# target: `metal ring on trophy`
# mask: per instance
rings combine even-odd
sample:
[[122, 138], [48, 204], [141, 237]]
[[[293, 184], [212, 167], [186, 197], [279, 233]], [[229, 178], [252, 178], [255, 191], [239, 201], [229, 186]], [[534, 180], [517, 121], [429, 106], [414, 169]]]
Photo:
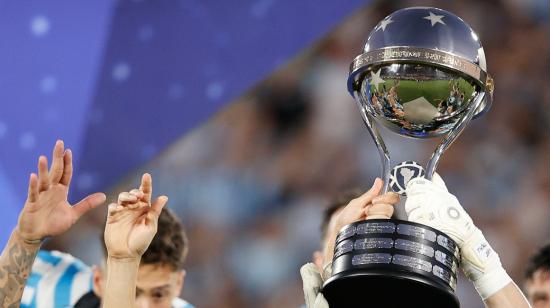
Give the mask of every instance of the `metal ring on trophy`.
[[369, 66], [377, 66], [381, 64], [392, 63], [409, 63], [432, 64], [466, 74], [474, 79], [484, 88], [487, 86], [487, 90], [492, 93], [493, 89], [493, 83], [487, 80], [492, 78], [480, 67], [464, 58], [448, 52], [423, 48], [399, 46], [401, 47], [387, 47], [364, 53], [356, 57], [353, 61], [350, 68], [350, 81], [356, 80], [347, 86], [351, 86], [348, 90], [353, 91], [358, 89], [357, 77]]
[[451, 249], [456, 246], [452, 239], [436, 229], [416, 223], [399, 220], [369, 220], [353, 223], [355, 234], [350, 235], [349, 229], [343, 229], [340, 234], [346, 233], [346, 239], [337, 244], [333, 261], [333, 275], [337, 275], [354, 269], [359, 270], [363, 268], [376, 267], [382, 264], [391, 264], [395, 268], [403, 267], [411, 271], [415, 274], [430, 279], [437, 278], [441, 284], [455, 291], [459, 257]]

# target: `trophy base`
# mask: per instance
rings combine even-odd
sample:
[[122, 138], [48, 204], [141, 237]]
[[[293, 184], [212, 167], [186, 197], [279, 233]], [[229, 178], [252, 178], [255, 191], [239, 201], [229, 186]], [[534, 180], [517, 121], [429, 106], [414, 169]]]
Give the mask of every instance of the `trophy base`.
[[339, 274], [331, 277], [325, 284], [322, 291], [331, 308], [346, 307], [374, 307], [397, 308], [460, 308], [458, 300], [452, 291], [441, 287], [426, 279], [413, 273], [403, 271], [399, 272], [369, 270], [365, 271], [358, 270]]
[[407, 221], [392, 219], [376, 219], [356, 222], [346, 226], [340, 232], [336, 240], [332, 269], [332, 276], [325, 282], [322, 291], [331, 308], [338, 307], [389, 307], [456, 308], [461, 307], [454, 293], [459, 260], [458, 248], [452, 239], [443, 233], [428, 226]]

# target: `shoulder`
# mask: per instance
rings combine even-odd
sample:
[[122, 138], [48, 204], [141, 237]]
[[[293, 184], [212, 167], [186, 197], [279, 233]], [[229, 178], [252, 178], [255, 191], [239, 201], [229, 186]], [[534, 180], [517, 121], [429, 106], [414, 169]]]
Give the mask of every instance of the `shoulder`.
[[194, 308], [194, 306], [184, 300], [179, 298], [175, 298], [172, 302], [172, 308]]
[[88, 292], [92, 289], [92, 273], [91, 268], [78, 259], [69, 254], [56, 251], [50, 251], [40, 250], [33, 264], [31, 274], [27, 282], [23, 295], [21, 307], [34, 307], [37, 302], [51, 303], [56, 307], [72, 306], [80, 297]]

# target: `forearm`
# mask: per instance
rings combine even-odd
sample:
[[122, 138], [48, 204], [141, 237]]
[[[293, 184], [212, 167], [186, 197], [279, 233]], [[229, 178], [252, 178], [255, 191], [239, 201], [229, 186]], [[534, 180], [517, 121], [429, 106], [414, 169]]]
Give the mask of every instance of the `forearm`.
[[34, 260], [40, 248], [40, 241], [25, 241], [15, 229], [12, 233], [9, 240], [0, 257], [0, 301], [1, 307], [19, 307], [25, 285], [30, 274]]
[[107, 261], [107, 278], [103, 302], [103, 308], [118, 307], [133, 307], [135, 300], [137, 275], [140, 259], [138, 258], [132, 258], [118, 259], [109, 257]]
[[514, 282], [510, 282], [510, 283], [493, 295], [488, 298], [484, 301], [486, 308], [527, 308], [531, 307], [525, 297], [521, 291]]

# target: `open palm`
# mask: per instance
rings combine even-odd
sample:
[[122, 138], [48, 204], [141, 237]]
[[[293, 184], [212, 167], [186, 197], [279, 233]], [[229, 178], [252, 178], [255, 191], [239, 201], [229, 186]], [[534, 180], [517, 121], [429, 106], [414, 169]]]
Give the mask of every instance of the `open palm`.
[[72, 176], [72, 154], [70, 150], [65, 151], [63, 141], [57, 141], [53, 151], [53, 160], [49, 173], [47, 158], [42, 155], [38, 161], [38, 175], [31, 173], [29, 181], [28, 197], [19, 218], [18, 230], [22, 237], [28, 241], [38, 241], [43, 239], [48, 236], [53, 236], [58, 235], [66, 231], [85, 213], [91, 209], [97, 207], [105, 201], [105, 195], [101, 193], [96, 193], [88, 196], [73, 206], [67, 202], [68, 192]]
[[119, 194], [118, 203], [114, 203], [109, 205], [107, 221], [104, 234], [106, 247], [110, 257], [119, 258], [132, 258], [141, 257], [148, 247], [157, 231], [158, 218], [163, 208], [167, 201], [167, 197], [163, 196], [157, 198], [155, 202], [151, 205], [152, 185], [152, 180], [150, 174], [143, 174], [142, 181], [140, 189], [135, 189], [129, 192], [124, 192]]

